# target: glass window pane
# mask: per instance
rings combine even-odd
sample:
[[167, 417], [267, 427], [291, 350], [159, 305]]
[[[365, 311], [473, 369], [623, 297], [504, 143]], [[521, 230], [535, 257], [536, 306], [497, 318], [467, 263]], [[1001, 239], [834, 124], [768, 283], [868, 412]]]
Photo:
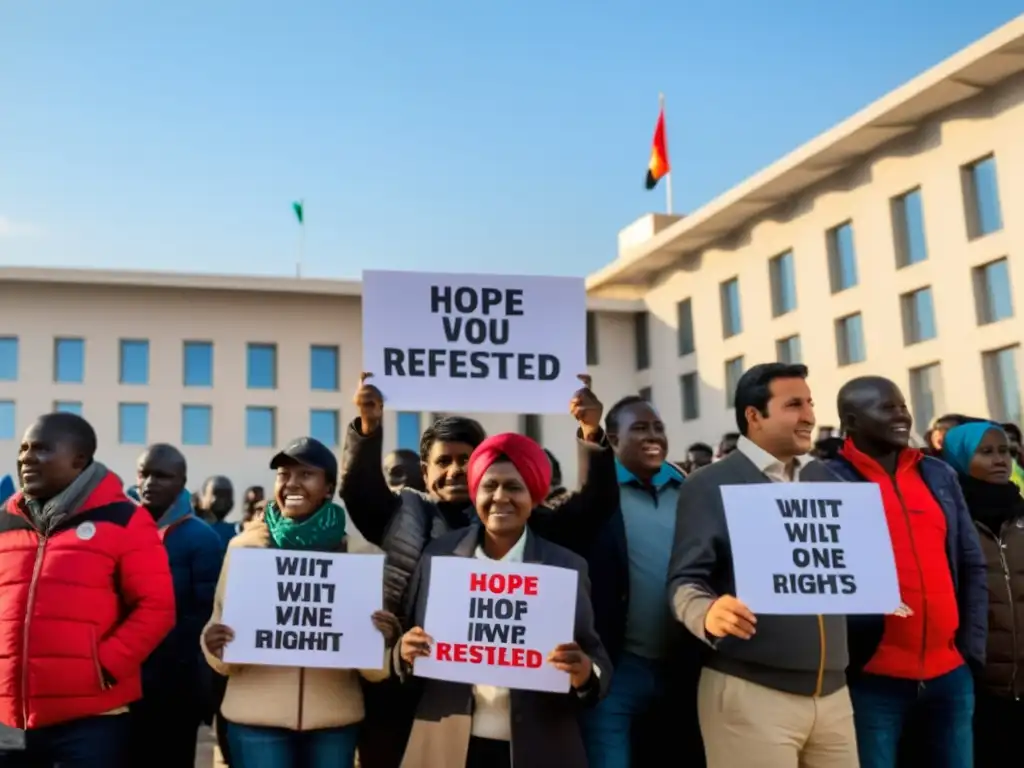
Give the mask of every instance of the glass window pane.
[[59, 338], [55, 340], [54, 355], [54, 381], [60, 383], [82, 383], [84, 379], [84, 340], [75, 338]]
[[597, 320], [595, 313], [588, 311], [586, 315], [586, 344], [587, 366], [600, 364], [599, 363]]
[[337, 410], [312, 409], [310, 413], [310, 436], [330, 447], [338, 446], [339, 418]]
[[1001, 259], [978, 268], [980, 272], [980, 279], [976, 282], [980, 295], [976, 298], [979, 302], [979, 319], [983, 324], [997, 322], [1014, 316], [1008, 259]]
[[726, 374], [725, 378], [726, 400], [726, 406], [731, 409], [735, 403], [734, 401], [736, 388], [744, 370], [744, 358], [741, 356], [726, 362]]
[[123, 444], [142, 445], [147, 444], [148, 405], [141, 403], [119, 403], [119, 442]]
[[0, 337], [0, 381], [16, 381], [18, 378], [18, 361], [19, 346], [17, 337]]
[[943, 400], [941, 370], [939, 363], [910, 370], [910, 377], [911, 398], [914, 422], [918, 434], [923, 434], [937, 415], [945, 410]]
[[209, 387], [213, 385], [213, 346], [211, 342], [199, 341], [185, 341], [183, 347], [183, 357], [184, 387]]
[[411, 450], [419, 454], [419, 446], [421, 434], [421, 414], [418, 412], [398, 412], [397, 417], [397, 448]]
[[847, 222], [828, 231], [827, 240], [831, 288], [834, 294], [858, 285], [858, 280], [852, 223]]
[[636, 361], [635, 359], [636, 370], [644, 370], [648, 368], [650, 364], [649, 334], [648, 331], [649, 317], [647, 312], [638, 312], [634, 314], [634, 336]]
[[677, 303], [677, 339], [678, 355], [681, 356], [692, 354], [695, 350], [695, 346], [692, 307], [692, 300], [688, 298]]
[[148, 384], [149, 372], [149, 342], [144, 340], [124, 340], [120, 341], [120, 384], [143, 385]]
[[276, 345], [270, 344], [248, 344], [247, 386], [251, 389], [276, 389]]
[[786, 314], [795, 310], [797, 305], [795, 279], [794, 257], [791, 250], [774, 258], [770, 261], [769, 272], [771, 286], [773, 316], [777, 317]]
[[991, 417], [996, 421], [1020, 424], [1022, 419], [1021, 397], [1018, 366], [1019, 346], [1013, 346], [983, 354], [983, 363], [989, 409]]
[[82, 403], [77, 401], [55, 401], [53, 405], [53, 410], [56, 412], [66, 412], [78, 415], [82, 415]]
[[994, 156], [990, 156], [967, 167], [965, 180], [966, 190], [965, 200], [968, 206], [967, 216], [969, 237], [972, 239], [993, 233], [1003, 228], [996, 164]]
[[866, 358], [866, 352], [863, 331], [862, 317], [859, 313], [836, 320], [836, 334], [838, 365], [843, 366], [863, 362]]
[[246, 443], [248, 447], [261, 447], [266, 448], [273, 447], [276, 441], [275, 430], [275, 410], [271, 407], [259, 407], [251, 406], [246, 408]]
[[740, 296], [738, 278], [734, 278], [720, 284], [720, 296], [723, 331], [723, 337], [728, 338], [742, 332], [742, 318], [740, 304]]
[[212, 441], [212, 408], [207, 405], [182, 405], [182, 444], [187, 445], [210, 445]]
[[16, 433], [15, 402], [10, 400], [0, 400], [0, 439], [7, 440], [15, 439]]
[[894, 199], [892, 208], [894, 231], [898, 267], [903, 267], [924, 261], [928, 258], [925, 232], [922, 195], [920, 189], [916, 189]]
[[802, 355], [801, 344], [799, 334], [776, 341], [776, 354], [778, 362], [788, 364], [796, 364], [802, 362]]
[[688, 373], [680, 376], [680, 381], [682, 404], [682, 413], [683, 421], [691, 421], [699, 418], [699, 404], [698, 379], [696, 373]]
[[313, 345], [311, 349], [310, 357], [311, 373], [311, 389], [316, 390], [337, 391], [339, 387], [339, 347], [331, 346]]

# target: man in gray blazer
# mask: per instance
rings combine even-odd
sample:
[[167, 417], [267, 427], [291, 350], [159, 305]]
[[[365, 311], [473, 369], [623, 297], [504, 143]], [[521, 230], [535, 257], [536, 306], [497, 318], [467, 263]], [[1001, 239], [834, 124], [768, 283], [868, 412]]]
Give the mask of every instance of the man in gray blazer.
[[735, 595], [733, 563], [720, 488], [729, 485], [781, 482], [810, 482], [839, 481], [824, 465], [809, 458], [815, 417], [805, 366], [773, 363], [754, 366], [740, 377], [734, 399], [740, 438], [735, 452], [691, 475], [681, 488], [678, 500], [675, 539], [669, 574], [669, 597], [676, 619], [710, 647], [698, 690], [698, 712], [709, 768], [858, 768], [852, 709], [845, 679], [847, 660], [845, 616], [755, 616]]

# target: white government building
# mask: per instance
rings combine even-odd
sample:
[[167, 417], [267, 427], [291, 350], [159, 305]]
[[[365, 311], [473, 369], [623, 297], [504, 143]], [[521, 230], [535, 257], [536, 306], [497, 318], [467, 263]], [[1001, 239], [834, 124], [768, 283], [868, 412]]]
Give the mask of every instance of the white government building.
[[[872, 372], [895, 379], [911, 399], [919, 429], [941, 412], [956, 411], [1021, 421], [1020, 354], [1024, 285], [1024, 15], [926, 72], [687, 216], [648, 215], [619, 233], [619, 258], [587, 279], [589, 299], [587, 355], [597, 392], [607, 405], [625, 394], [642, 393], [655, 403], [667, 424], [672, 456], [681, 458], [692, 441], [712, 442], [735, 427], [729, 399], [739, 372], [756, 361], [799, 360], [809, 364], [820, 424], [835, 424], [834, 397], [843, 380]], [[361, 367], [360, 285], [357, 281], [0, 267], [0, 475], [14, 470], [19, 435], [35, 415], [57, 408], [79, 411], [98, 428], [102, 460], [128, 480], [144, 444], [163, 440], [184, 446], [195, 484], [210, 473], [226, 474], [240, 487], [272, 481], [266, 464], [275, 447], [302, 433], [337, 443], [354, 412], [349, 400]], [[519, 429], [538, 438], [560, 458], [570, 480], [575, 473], [571, 417], [491, 414], [478, 417], [490, 432]], [[429, 414], [388, 414], [385, 448], [415, 447]]]

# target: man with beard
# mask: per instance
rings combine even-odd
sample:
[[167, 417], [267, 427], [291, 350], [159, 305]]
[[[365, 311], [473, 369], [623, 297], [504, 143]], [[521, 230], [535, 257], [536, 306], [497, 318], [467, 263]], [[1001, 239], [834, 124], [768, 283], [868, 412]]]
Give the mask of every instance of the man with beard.
[[174, 582], [176, 613], [176, 626], [143, 665], [143, 699], [132, 706], [132, 765], [157, 765], [163, 768], [194, 768], [196, 741], [199, 724], [212, 718], [212, 672], [202, 658], [199, 642], [201, 632], [212, 611], [214, 595], [224, 553], [223, 541], [210, 526], [195, 515], [186, 486], [187, 470], [185, 458], [174, 446], [157, 444], [148, 448], [137, 461], [137, 484], [127, 493], [143, 505], [156, 522], [167, 553]]

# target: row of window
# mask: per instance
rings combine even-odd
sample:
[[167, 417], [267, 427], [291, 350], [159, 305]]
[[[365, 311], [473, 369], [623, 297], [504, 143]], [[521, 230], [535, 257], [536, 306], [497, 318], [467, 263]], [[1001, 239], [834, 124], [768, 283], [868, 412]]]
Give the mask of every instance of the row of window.
[[[214, 382], [214, 344], [207, 341], [184, 341], [182, 349], [183, 373], [183, 385], [187, 387], [212, 387]], [[53, 381], [60, 383], [83, 383], [85, 378], [85, 339], [61, 337], [54, 339], [53, 362]], [[143, 339], [121, 339], [119, 345], [119, 383], [126, 385], [148, 385], [150, 381], [150, 341]], [[249, 343], [247, 347], [247, 387], [251, 389], [276, 389], [278, 384], [277, 344], [268, 343]], [[340, 348], [335, 345], [310, 345], [310, 386], [311, 390], [338, 391], [340, 383]], [[17, 381], [19, 372], [19, 341], [17, 337], [0, 337], [0, 381]]]
[[[992, 418], [1001, 422], [1022, 423], [1022, 402], [1018, 374], [1019, 345], [1015, 345], [982, 353], [982, 362], [988, 408]], [[915, 425], [929, 425], [943, 402], [940, 363], [935, 363], [910, 370], [910, 395], [914, 412]], [[682, 421], [693, 421], [700, 418], [700, 381], [698, 372], [691, 372], [679, 376]], [[725, 378], [726, 408], [732, 408], [737, 384], [746, 366], [744, 356], [738, 356], [725, 362]], [[800, 336], [793, 336], [775, 343], [778, 362], [792, 363], [800, 362]], [[652, 389], [646, 386], [638, 394], [653, 403]]]

